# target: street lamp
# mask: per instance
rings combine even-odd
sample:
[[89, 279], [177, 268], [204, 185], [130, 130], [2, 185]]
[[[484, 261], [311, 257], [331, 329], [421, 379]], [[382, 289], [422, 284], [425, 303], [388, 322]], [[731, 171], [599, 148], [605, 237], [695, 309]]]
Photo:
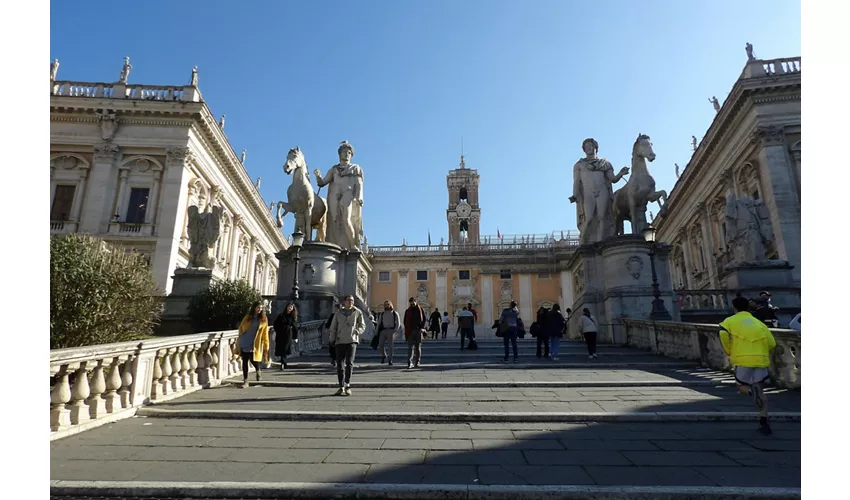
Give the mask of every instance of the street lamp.
[[646, 241], [650, 243], [650, 248], [649, 255], [651, 264], [653, 296], [654, 296], [650, 318], [655, 321], [672, 321], [672, 317], [666, 309], [663, 301], [660, 297], [660, 291], [658, 283], [654, 258], [657, 247], [656, 239], [656, 228], [649, 224], [642, 232]]
[[300, 250], [304, 241], [304, 234], [297, 230], [292, 235], [290, 247], [294, 250], [293, 261], [294, 259], [293, 292], [293, 299], [297, 301], [299, 299], [298, 272], [299, 268], [298, 263], [300, 260]]

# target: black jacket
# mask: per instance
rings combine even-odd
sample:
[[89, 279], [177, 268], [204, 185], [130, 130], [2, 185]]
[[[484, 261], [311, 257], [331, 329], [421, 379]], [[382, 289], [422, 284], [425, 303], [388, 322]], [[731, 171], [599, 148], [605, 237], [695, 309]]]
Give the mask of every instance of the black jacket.
[[273, 325], [275, 332], [275, 356], [288, 356], [292, 353], [293, 341], [298, 338], [298, 322], [290, 315], [283, 312], [278, 316]]

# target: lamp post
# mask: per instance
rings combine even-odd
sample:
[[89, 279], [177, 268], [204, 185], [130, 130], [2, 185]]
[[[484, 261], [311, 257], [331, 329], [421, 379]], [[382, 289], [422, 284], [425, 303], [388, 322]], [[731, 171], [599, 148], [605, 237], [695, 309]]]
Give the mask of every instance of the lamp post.
[[663, 301], [660, 297], [660, 291], [658, 283], [654, 258], [657, 247], [655, 239], [656, 235], [656, 229], [650, 223], [643, 231], [643, 235], [646, 241], [650, 243], [650, 248], [649, 255], [651, 264], [653, 296], [652, 308], [650, 316], [650, 319], [656, 321], [672, 321], [672, 317], [666, 309]]
[[293, 287], [293, 298], [296, 302], [299, 298], [298, 275], [299, 268], [298, 263], [300, 260], [300, 250], [304, 241], [304, 234], [297, 230], [292, 234], [291, 245], [290, 245], [294, 252], [293, 258], [294, 262]]

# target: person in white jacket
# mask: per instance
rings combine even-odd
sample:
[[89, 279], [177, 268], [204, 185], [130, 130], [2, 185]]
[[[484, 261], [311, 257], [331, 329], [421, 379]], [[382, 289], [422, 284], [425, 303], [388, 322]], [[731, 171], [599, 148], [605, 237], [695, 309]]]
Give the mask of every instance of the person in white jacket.
[[362, 312], [354, 306], [353, 296], [347, 294], [344, 298], [343, 306], [334, 316], [330, 327], [329, 342], [335, 346], [335, 350], [339, 388], [337, 396], [351, 396], [350, 383], [357, 346], [361, 336], [366, 330], [365, 320]]
[[598, 328], [596, 318], [592, 316], [588, 308], [584, 308], [582, 316], [579, 319], [579, 327], [580, 331], [585, 338], [589, 355], [589, 359], [594, 359], [598, 357], [596, 351], [596, 345], [598, 333]]

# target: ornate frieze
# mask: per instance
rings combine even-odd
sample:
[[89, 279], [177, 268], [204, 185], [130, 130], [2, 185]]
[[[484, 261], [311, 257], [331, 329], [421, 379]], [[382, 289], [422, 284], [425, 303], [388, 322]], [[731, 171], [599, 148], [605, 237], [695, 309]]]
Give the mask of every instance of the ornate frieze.
[[785, 135], [783, 127], [779, 126], [763, 126], [757, 128], [757, 130], [752, 133], [751, 140], [754, 143], [758, 143], [764, 146], [783, 145], [785, 141]]
[[106, 162], [114, 162], [119, 152], [118, 146], [110, 142], [105, 142], [94, 147], [94, 160], [99, 163]]

